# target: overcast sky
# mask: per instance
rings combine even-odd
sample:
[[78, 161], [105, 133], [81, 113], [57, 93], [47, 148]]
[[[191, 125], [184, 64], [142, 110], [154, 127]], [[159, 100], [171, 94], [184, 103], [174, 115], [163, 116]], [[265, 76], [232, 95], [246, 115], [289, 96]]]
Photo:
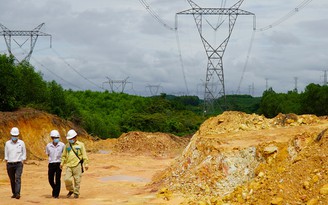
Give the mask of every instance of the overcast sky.
[[[52, 45], [50, 49], [50, 38], [41, 36], [37, 40], [30, 62], [40, 72], [47, 81], [55, 80], [66, 89], [99, 91], [112, 90], [109, 82], [113, 82], [115, 92], [122, 89], [120, 82], [126, 82], [124, 93], [147, 96], [154, 94], [197, 95], [204, 98], [204, 85], [207, 66], [207, 57], [192, 15], [177, 15], [177, 31], [170, 29], [175, 27], [175, 14], [191, 8], [186, 0], [144, 0], [150, 7], [148, 11], [139, 0], [22, 0], [0, 0], [0, 23], [10, 30], [32, 30], [42, 23], [45, 23], [40, 31], [52, 35]], [[277, 92], [285, 93], [296, 88], [300, 91], [304, 91], [304, 87], [310, 83], [324, 84], [324, 71], [328, 69], [328, 1], [324, 0], [305, 1], [301, 0], [245, 0], [239, 9], [254, 13], [256, 17], [256, 32], [253, 31], [253, 17], [239, 15], [223, 58], [226, 94], [234, 94], [239, 90], [239, 94], [252, 94], [259, 97], [267, 87], [271, 87]], [[203, 23], [203, 34], [214, 47], [218, 46], [226, 36], [227, 29], [223, 26], [215, 30], [209, 26], [216, 27], [220, 21], [228, 22], [226, 17], [205, 17]], [[29, 49], [29, 41], [27, 37], [12, 37], [11, 47], [14, 54], [18, 59], [22, 59]], [[227, 8], [233, 5], [237, 0], [216, 1], [212, 0], [193, 1], [201, 7], [220, 8], [222, 5]], [[0, 38], [0, 53], [8, 53], [4, 38]], [[150, 9], [165, 25], [149, 13]], [[285, 18], [287, 14], [292, 14], [289, 18]]]

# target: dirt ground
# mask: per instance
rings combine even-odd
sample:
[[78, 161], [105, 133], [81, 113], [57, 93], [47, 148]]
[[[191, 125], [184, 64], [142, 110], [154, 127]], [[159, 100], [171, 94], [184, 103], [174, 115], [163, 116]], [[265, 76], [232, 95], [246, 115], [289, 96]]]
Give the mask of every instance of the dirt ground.
[[134, 205], [147, 204], [151, 205], [168, 204], [178, 204], [183, 200], [176, 197], [169, 201], [163, 199], [157, 196], [157, 192], [145, 188], [145, 185], [149, 183], [152, 177], [157, 171], [162, 170], [169, 166], [174, 158], [156, 158], [149, 156], [137, 156], [129, 154], [125, 155], [121, 154], [111, 154], [106, 151], [102, 151], [99, 153], [89, 153], [90, 162], [89, 169], [83, 173], [80, 192], [81, 194], [79, 200], [72, 197], [68, 199], [66, 197], [67, 192], [65, 188], [63, 179], [64, 171], [62, 175], [62, 187], [59, 199], [51, 198], [51, 188], [48, 183], [47, 174], [47, 160], [40, 161], [32, 160], [25, 162], [22, 178], [22, 182], [21, 199], [11, 199], [10, 183], [6, 171], [5, 162], [0, 163], [0, 170], [2, 170], [0, 174], [0, 204], [23, 205], [36, 204], [59, 205], [57, 204], [84, 205], [96, 205], [121, 204]]
[[[269, 120], [263, 116], [230, 111], [209, 119], [205, 121], [191, 138], [182, 138], [166, 133], [131, 132], [122, 134], [118, 139], [97, 140], [78, 127], [57, 117], [36, 110], [22, 110], [15, 113], [0, 113], [0, 159], [3, 159], [3, 144], [7, 140], [6, 136], [12, 126], [18, 126], [22, 133], [21, 137], [27, 145], [28, 159], [23, 168], [21, 199], [11, 199], [10, 185], [4, 162], [0, 162], [0, 204], [40, 204], [101, 205], [105, 204], [150, 205], [272, 205], [328, 205], [328, 116], [320, 117], [309, 115], [281, 114]], [[45, 145], [49, 142], [49, 131], [55, 127], [60, 131], [62, 141], [66, 142], [65, 135], [68, 129], [74, 128], [78, 130], [80, 140], [85, 143], [90, 160], [89, 169], [83, 174], [81, 188], [81, 195], [79, 199], [67, 198], [63, 179], [60, 199], [51, 199], [51, 189], [47, 179], [47, 162], [44, 150]]]

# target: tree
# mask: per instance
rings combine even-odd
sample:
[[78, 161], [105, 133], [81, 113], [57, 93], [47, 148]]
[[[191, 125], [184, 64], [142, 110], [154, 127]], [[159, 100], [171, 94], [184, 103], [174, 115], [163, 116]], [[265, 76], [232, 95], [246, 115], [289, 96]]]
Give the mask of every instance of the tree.
[[11, 55], [11, 57], [7, 57], [6, 55], [0, 55], [0, 110], [5, 111], [11, 111], [17, 109], [19, 105], [17, 99], [17, 92], [16, 88], [19, 81], [18, 82], [17, 75], [17, 70], [14, 64], [14, 59]]

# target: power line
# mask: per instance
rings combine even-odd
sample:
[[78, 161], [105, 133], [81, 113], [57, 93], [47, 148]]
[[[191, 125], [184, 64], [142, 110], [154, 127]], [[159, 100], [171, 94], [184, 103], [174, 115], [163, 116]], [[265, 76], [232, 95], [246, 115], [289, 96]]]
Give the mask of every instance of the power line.
[[139, 0], [139, 1], [144, 7], [152, 16], [152, 17], [166, 28], [172, 31], [175, 31], [177, 44], [179, 56], [180, 63], [182, 71], [184, 81], [186, 88], [187, 93], [189, 93], [188, 85], [187, 82], [185, 72], [184, 64], [183, 64], [181, 48], [180, 44], [179, 35], [177, 31], [177, 22], [174, 28], [165, 23], [162, 19], [150, 6], [145, 0]]
[[259, 31], [264, 31], [272, 28], [279, 25], [280, 24], [284, 22], [293, 16], [302, 9], [306, 7], [312, 0], [305, 0], [296, 7], [284, 16], [280, 18], [271, 24], [262, 28], [256, 30]]
[[176, 37], [178, 49], [179, 54], [179, 58], [182, 70], [184, 81], [186, 87], [187, 93], [188, 95], [189, 93], [189, 91], [187, 82], [185, 72], [184, 65], [182, 57], [180, 42], [179, 37], [178, 30], [176, 30]]
[[103, 90], [105, 88], [103, 88], [100, 86], [99, 86], [84, 76], [79, 72], [72, 66], [62, 57], [61, 57], [57, 51], [52, 48], [52, 50], [65, 64], [75, 72], [81, 77], [87, 81], [91, 84]]
[[38, 61], [33, 57], [31, 57], [32, 59], [42, 67], [44, 68], [53, 75], [55, 76], [61, 80], [72, 86], [81, 90], [82, 90], [81, 88], [76, 85], [73, 84], [67, 81], [55, 73], [50, 69], [48, 68], [44, 65]]
[[139, 1], [153, 18], [161, 24], [166, 28], [173, 31], [174, 30], [177, 28], [174, 28], [165, 23], [165, 21], [161, 19], [159, 15], [154, 11], [152, 9], [149, 5], [145, 0], [139, 0]]
[[252, 47], [254, 41], [255, 33], [255, 28], [254, 31], [253, 31], [250, 43], [248, 50], [246, 59], [243, 69], [242, 73], [238, 86], [236, 93], [236, 94], [240, 94], [240, 90], [241, 84], [243, 80], [245, 74], [249, 59]]

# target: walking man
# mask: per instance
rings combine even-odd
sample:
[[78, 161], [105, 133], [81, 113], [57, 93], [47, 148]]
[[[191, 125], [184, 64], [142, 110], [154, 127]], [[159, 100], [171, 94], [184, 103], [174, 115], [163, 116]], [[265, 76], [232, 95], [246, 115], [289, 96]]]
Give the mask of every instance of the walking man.
[[74, 194], [74, 198], [79, 198], [80, 192], [79, 193], [80, 188], [81, 178], [84, 168], [88, 171], [88, 159], [85, 148], [84, 143], [77, 140], [77, 135], [76, 131], [72, 129], [73, 130], [69, 130], [66, 137], [69, 142], [66, 144], [62, 155], [60, 167], [62, 168], [65, 163], [66, 167], [66, 171], [64, 179], [66, 188], [69, 192], [68, 191], [67, 198], [68, 198], [73, 194]]
[[53, 129], [50, 133], [50, 137], [52, 138], [52, 142], [48, 143], [46, 146], [46, 153], [48, 156], [48, 162], [49, 160], [48, 169], [48, 181], [52, 188], [52, 197], [54, 198], [58, 198], [60, 193], [61, 181], [61, 173], [62, 171], [60, 167], [61, 158], [63, 150], [65, 146], [64, 142], [60, 142], [60, 135], [58, 131]]
[[13, 194], [11, 198], [13, 198], [20, 199], [21, 185], [21, 177], [23, 170], [23, 164], [26, 159], [26, 149], [25, 144], [22, 140], [18, 139], [19, 137], [19, 130], [17, 127], [13, 127], [10, 132], [11, 136], [11, 139], [6, 142], [5, 145], [5, 158], [7, 169], [7, 173], [9, 177], [11, 186], [12, 194]]

